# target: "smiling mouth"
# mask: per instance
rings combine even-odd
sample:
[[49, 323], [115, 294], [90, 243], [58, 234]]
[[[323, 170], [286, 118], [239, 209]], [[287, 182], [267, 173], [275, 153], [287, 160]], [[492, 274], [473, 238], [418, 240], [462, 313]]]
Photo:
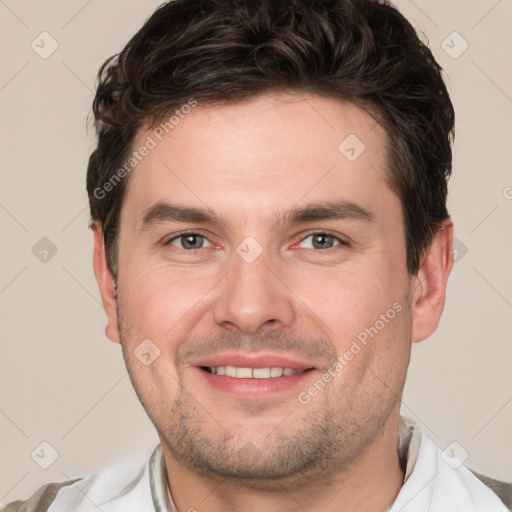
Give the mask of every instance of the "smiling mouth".
[[229, 366], [215, 366], [211, 367], [207, 366], [200, 366], [201, 370], [205, 371], [212, 374], [225, 376], [240, 379], [268, 379], [291, 376], [313, 370], [313, 368], [301, 369], [295, 369], [287, 367], [271, 367], [253, 368]]

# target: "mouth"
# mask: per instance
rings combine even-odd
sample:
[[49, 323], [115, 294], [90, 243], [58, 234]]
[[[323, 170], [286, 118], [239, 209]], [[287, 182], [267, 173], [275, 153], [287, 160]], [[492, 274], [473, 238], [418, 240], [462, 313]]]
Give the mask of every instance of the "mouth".
[[297, 369], [286, 367], [266, 367], [258, 368], [229, 366], [214, 366], [210, 367], [206, 366], [201, 366], [200, 368], [205, 371], [215, 375], [222, 375], [233, 378], [242, 379], [267, 379], [285, 377], [294, 375], [308, 371], [314, 368], [301, 369]]
[[298, 391], [307, 388], [307, 383], [311, 376], [321, 372], [310, 363], [293, 358], [271, 354], [245, 354], [232, 352], [218, 355], [195, 363], [191, 369], [198, 371], [200, 379], [211, 388], [240, 398], [251, 399], [261, 399], [276, 397], [278, 393]]

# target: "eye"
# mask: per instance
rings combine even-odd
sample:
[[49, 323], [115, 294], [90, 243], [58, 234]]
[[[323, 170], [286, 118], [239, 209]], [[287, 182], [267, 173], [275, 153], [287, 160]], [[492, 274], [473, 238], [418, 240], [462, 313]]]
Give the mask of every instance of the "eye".
[[[188, 250], [195, 250], [204, 248], [212, 245], [205, 236], [197, 233], [184, 233], [170, 239], [165, 245], [172, 245], [181, 249]], [[208, 245], [204, 245], [205, 241]]]
[[327, 233], [320, 232], [316, 232], [308, 235], [302, 239], [299, 245], [306, 244], [306, 248], [325, 250], [332, 248], [339, 245], [348, 245], [339, 238], [331, 234]]

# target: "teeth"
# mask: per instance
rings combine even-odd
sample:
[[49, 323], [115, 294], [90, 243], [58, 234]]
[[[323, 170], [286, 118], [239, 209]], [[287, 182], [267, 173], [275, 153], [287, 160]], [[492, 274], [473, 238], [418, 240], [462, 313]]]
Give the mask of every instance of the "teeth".
[[274, 368], [270, 368], [270, 377], [281, 377], [283, 374], [283, 369], [279, 367], [272, 367]]
[[252, 369], [250, 368], [236, 368], [234, 377], [235, 376], [238, 378], [252, 378]]
[[252, 374], [251, 377], [256, 378], [270, 378], [271, 376], [271, 370], [268, 368], [257, 368], [252, 370]]
[[290, 368], [277, 367], [255, 368], [248, 368], [229, 366], [218, 366], [208, 368], [212, 374], [223, 375], [236, 378], [244, 378], [265, 379], [292, 375], [303, 372], [303, 370], [298, 370]]
[[229, 377], [236, 377], [237, 375], [237, 371], [236, 367], [232, 366], [226, 366], [224, 367], [225, 373], [225, 375]]

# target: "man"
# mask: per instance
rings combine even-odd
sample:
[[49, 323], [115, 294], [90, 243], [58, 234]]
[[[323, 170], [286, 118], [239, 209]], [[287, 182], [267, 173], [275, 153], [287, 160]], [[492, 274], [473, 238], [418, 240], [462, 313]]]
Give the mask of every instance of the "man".
[[497, 496], [468, 470], [441, 452], [413, 421], [400, 417], [400, 402], [412, 345], [430, 336], [438, 326], [452, 263], [453, 227], [446, 209], [447, 180], [450, 175], [454, 114], [438, 64], [407, 21], [389, 4], [369, 0], [279, 1], [175, 0], [159, 8], [119, 55], [103, 64], [93, 108], [98, 132], [98, 146], [89, 159], [87, 182], [95, 241], [94, 268], [108, 320], [106, 335], [121, 346], [131, 381], [161, 440], [147, 465], [109, 467], [89, 477], [43, 487], [27, 502], [8, 505], [6, 511], [269, 511], [473, 511], [490, 512], [506, 510]]

